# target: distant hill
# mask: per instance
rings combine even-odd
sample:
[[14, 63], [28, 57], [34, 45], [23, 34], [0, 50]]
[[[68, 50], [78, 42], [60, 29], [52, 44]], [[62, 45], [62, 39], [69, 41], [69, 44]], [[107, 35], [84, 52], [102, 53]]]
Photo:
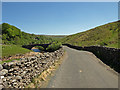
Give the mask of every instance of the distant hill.
[[45, 35], [45, 36], [58, 39], [64, 38], [64, 37], [68, 35]]
[[23, 32], [18, 28], [14, 26], [7, 23], [3, 23], [2, 26], [2, 43], [5, 44], [10, 44], [21, 45], [36, 44], [42, 44], [46, 43], [44, 44], [50, 43], [54, 41], [52, 38], [44, 36], [45, 35], [39, 35], [31, 34]]
[[117, 21], [115, 22], [110, 23], [100, 26], [97, 27], [84, 32], [79, 33], [67, 36], [62, 39], [62, 43], [66, 43], [74, 45], [83, 46], [99, 45], [104, 46], [113, 47], [118, 48], [118, 42], [119, 44], [118, 39], [118, 32], [120, 32], [120, 28], [117, 27], [120, 26], [120, 21]]

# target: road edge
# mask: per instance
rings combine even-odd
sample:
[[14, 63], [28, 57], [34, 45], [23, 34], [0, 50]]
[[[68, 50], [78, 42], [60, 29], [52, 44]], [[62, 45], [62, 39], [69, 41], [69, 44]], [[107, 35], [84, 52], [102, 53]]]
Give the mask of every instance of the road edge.
[[94, 54], [92, 52], [86, 51], [86, 53], [90, 54], [95, 58], [97, 58], [93, 60], [97, 60], [97, 62], [101, 64], [103, 66], [109, 71], [118, 76], [119, 76], [119, 73], [117, 72], [112, 68], [103, 62], [101, 61], [103, 60], [101, 60]]

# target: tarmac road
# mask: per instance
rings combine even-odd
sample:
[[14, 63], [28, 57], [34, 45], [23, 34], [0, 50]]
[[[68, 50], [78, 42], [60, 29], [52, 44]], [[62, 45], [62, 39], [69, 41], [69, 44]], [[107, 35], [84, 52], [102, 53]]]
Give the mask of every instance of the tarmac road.
[[57, 70], [55, 75], [51, 80], [49, 83], [47, 88], [118, 88], [118, 76], [112, 72], [106, 69], [106, 67], [105, 67], [99, 63], [97, 58], [92, 54], [89, 52], [85, 51], [81, 51], [69, 48], [70, 47], [64, 46], [65, 51], [66, 49], [67, 55], [66, 57], [63, 61], [61, 65], [58, 70]]

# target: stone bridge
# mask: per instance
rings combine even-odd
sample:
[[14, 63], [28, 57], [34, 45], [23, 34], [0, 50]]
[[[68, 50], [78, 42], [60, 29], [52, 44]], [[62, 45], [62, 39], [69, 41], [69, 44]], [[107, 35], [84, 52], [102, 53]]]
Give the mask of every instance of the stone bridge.
[[26, 48], [31, 50], [33, 47], [38, 46], [43, 46], [41, 47], [45, 48], [45, 51], [48, 46], [49, 45], [51, 44], [33, 44], [31, 45], [24, 45], [21, 47]]

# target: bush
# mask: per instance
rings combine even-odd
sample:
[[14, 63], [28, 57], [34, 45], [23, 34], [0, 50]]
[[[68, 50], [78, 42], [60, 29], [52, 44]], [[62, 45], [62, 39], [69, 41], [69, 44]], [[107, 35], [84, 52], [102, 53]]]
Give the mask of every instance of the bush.
[[41, 46], [34, 46], [37, 48], [42, 51], [44, 51], [44, 48]]
[[61, 46], [61, 43], [56, 43], [54, 42], [46, 48], [46, 51], [54, 51], [58, 50]]

